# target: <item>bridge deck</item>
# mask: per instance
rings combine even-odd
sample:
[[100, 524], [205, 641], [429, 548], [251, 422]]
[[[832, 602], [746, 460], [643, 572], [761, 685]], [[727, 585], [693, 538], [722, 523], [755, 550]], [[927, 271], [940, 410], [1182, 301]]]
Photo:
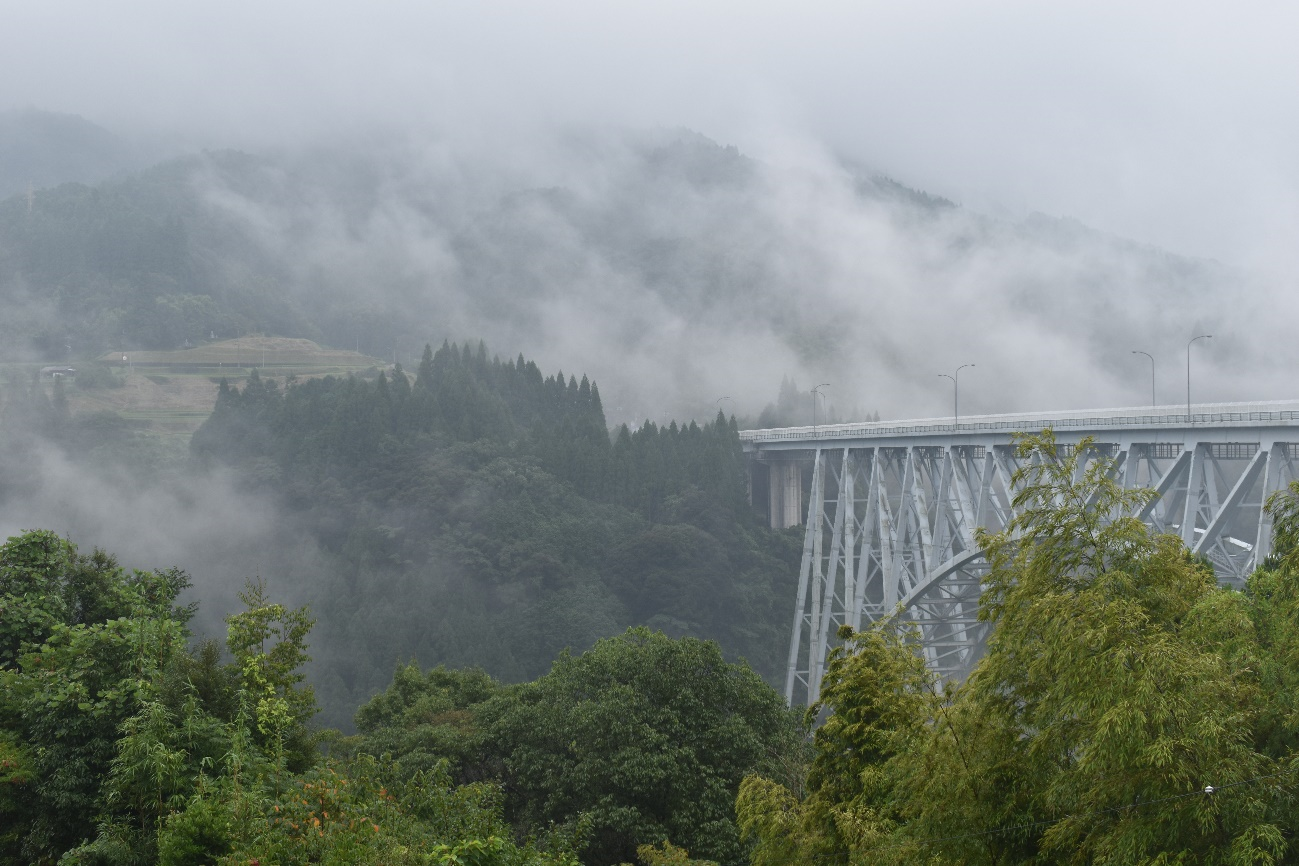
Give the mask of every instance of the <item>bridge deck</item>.
[[957, 424], [953, 419], [920, 419], [745, 430], [738, 435], [748, 451], [789, 448], [806, 449], [820, 443], [842, 447], [844, 440], [873, 440], [924, 437], [951, 438], [1039, 431], [1048, 427], [1060, 432], [1086, 433], [1133, 430], [1196, 430], [1202, 433], [1206, 428], [1273, 427], [1293, 427], [1299, 425], [1299, 400], [1246, 403], [1193, 404], [1189, 416], [1185, 406], [1131, 407], [1106, 409], [962, 416]]

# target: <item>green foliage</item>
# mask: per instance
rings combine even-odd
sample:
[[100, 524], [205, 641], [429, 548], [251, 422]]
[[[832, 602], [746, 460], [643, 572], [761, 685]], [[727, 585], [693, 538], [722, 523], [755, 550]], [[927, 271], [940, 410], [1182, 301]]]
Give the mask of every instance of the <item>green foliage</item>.
[[507, 793], [507, 812], [520, 832], [575, 838], [587, 864], [615, 863], [635, 857], [638, 846], [674, 839], [718, 863], [738, 863], [744, 859], [732, 808], [740, 778], [756, 769], [783, 776], [784, 762], [800, 752], [798, 726], [775, 693], [744, 665], [727, 664], [715, 644], [688, 638], [678, 640], [641, 628], [601, 642], [581, 656], [562, 654], [549, 673], [531, 684], [502, 688], [480, 671], [449, 671], [440, 667], [423, 674], [415, 665], [399, 666], [390, 688], [357, 711], [358, 735], [345, 743], [352, 752], [380, 754], [394, 762], [394, 775], [456, 771], [461, 779], [501, 778]]
[[479, 669], [456, 671], [440, 666], [423, 673], [415, 663], [397, 667], [391, 686], [357, 709], [355, 721], [359, 735], [347, 744], [352, 750], [375, 755], [390, 755], [400, 760], [398, 772], [407, 774], [430, 771], [445, 764], [454, 777], [463, 781], [480, 781], [488, 775], [482, 765], [482, 737], [476, 711], [501, 691], [501, 686]]
[[423, 861], [448, 866], [530, 866], [534, 864], [552, 863], [558, 866], [576, 866], [578, 860], [568, 855], [544, 856], [514, 845], [502, 837], [491, 836], [485, 839], [472, 839], [453, 845], [440, 844], [435, 846]]
[[[1015, 504], [1020, 514], [1005, 533], [981, 538], [991, 566], [980, 616], [994, 624], [987, 653], [927, 745], [928, 756], [910, 768], [916, 785], [914, 836], [943, 836], [979, 828], [1040, 822], [1035, 826], [981, 840], [989, 858], [1027, 857], [1034, 852], [1075, 862], [1123, 862], [1162, 855], [1212, 862], [1240, 845], [1265, 858], [1279, 854], [1262, 790], [1245, 787], [1224, 798], [1172, 799], [1272, 772], [1276, 767], [1252, 748], [1251, 672], [1235, 667], [1200, 630], [1205, 606], [1221, 609], [1212, 574], [1192, 560], [1176, 537], [1151, 537], [1140, 521], [1112, 516], [1129, 509], [1138, 495], [1112, 482], [1110, 460], [1096, 460], [1075, 484], [1084, 444], [1061, 460], [1049, 434], [1021, 442], [1021, 453], [1029, 459]], [[961, 797], [963, 807], [945, 810], [921, 803], [923, 797]], [[941, 760], [960, 767], [938, 779], [927, 776]], [[1104, 811], [1139, 802], [1152, 804], [1128, 810]]]
[[642, 845], [637, 847], [637, 855], [641, 863], [645, 866], [718, 866], [713, 861], [692, 859], [686, 850], [665, 841], [660, 845]]
[[0, 863], [8, 864], [20, 862], [15, 855], [20, 849], [25, 821], [29, 813], [28, 798], [31, 784], [34, 779], [34, 767], [32, 757], [15, 732], [7, 730], [0, 730]]
[[41, 304], [15, 306], [18, 319], [11, 328], [32, 349], [51, 359], [64, 359], [69, 343], [85, 358], [129, 344], [151, 348], [172, 348], [206, 339], [214, 331], [227, 335], [255, 330], [260, 322], [279, 324], [279, 330], [304, 330], [302, 313], [285, 310], [285, 299], [266, 296], [265, 283], [224, 270], [229, 262], [251, 252], [247, 243], [232, 242], [228, 227], [206, 214], [183, 178], [200, 164], [192, 160], [161, 166], [140, 175], [92, 187], [73, 183], [42, 191], [33, 210], [12, 199], [0, 211], [0, 282], [23, 285]]
[[236, 789], [227, 782], [195, 794], [181, 810], [171, 813], [159, 838], [159, 862], [165, 866], [205, 863], [242, 864], [250, 863], [401, 864], [456, 863], [514, 866], [567, 866], [574, 861], [563, 854], [549, 854], [513, 843], [499, 816], [499, 791], [486, 784], [455, 787], [443, 772], [418, 773], [403, 779], [393, 779], [373, 758], [361, 756], [343, 765], [330, 764], [312, 769], [275, 792]]
[[794, 788], [760, 776], [749, 776], [742, 782], [736, 809], [743, 834], [757, 842], [752, 861], [757, 866], [851, 859], [897, 829], [901, 819], [894, 807], [899, 792], [889, 763], [913, 749], [924, 735], [927, 722], [936, 716], [942, 702], [934, 680], [910, 639], [914, 637], [887, 619], [858, 634], [845, 627], [839, 635], [845, 641], [830, 653], [819, 702], [806, 710], [807, 724], [828, 713], [813, 735], [812, 757], [804, 779], [796, 779]]
[[[311, 618], [268, 599], [263, 582], [252, 582], [241, 596], [245, 610], [227, 617], [230, 663], [223, 662], [213, 641], [189, 647], [185, 625], [193, 611], [174, 602], [188, 581], [179, 570], [124, 573], [107, 554], [80, 555], [72, 544], [43, 531], [12, 538], [0, 551], [0, 586], [12, 617], [6, 634], [16, 658], [0, 667], [0, 864], [131, 864], [364, 863], [385, 864], [480, 863], [539, 866], [576, 863], [561, 844], [552, 852], [514, 842], [502, 815], [503, 794], [494, 781], [457, 786], [443, 765], [395, 767], [360, 753], [345, 762], [321, 762], [307, 725], [315, 707], [302, 673]], [[439, 672], [371, 705], [368, 716], [376, 726], [427, 721], [425, 711], [439, 704], [420, 689], [464, 706], [479, 704], [498, 689], [486, 675]]]
[[1274, 552], [1265, 565], [1251, 576], [1246, 591], [1250, 603], [1249, 611], [1259, 643], [1256, 661], [1259, 688], [1265, 701], [1256, 741], [1270, 754], [1278, 756], [1299, 753], [1299, 543], [1299, 484], [1292, 482], [1287, 489], [1272, 496], [1266, 506], [1274, 522]]
[[208, 866], [230, 853], [235, 835], [235, 822], [232, 812], [225, 803], [210, 796], [195, 795], [182, 808], [167, 815], [165, 823], [158, 836], [158, 861], [161, 866]]
[[[117, 618], [141, 614], [165, 595], [167, 601], [173, 600], [187, 582], [182, 572], [124, 575], [110, 556], [98, 550], [88, 555], [79, 554], [71, 543], [48, 531], [33, 531], [11, 538], [0, 550], [0, 664], [10, 665], [16, 661], [24, 646], [39, 644], [59, 625], [73, 626], [101, 623]], [[180, 611], [175, 612], [182, 620], [188, 617]]]
[[79, 554], [74, 545], [48, 532], [36, 531], [12, 538], [0, 550], [0, 593], [5, 615], [0, 624], [4, 640], [0, 674], [0, 715], [19, 769], [25, 795], [13, 805], [16, 828], [4, 840], [3, 856], [17, 862], [42, 862], [94, 834], [94, 817], [109, 806], [107, 781], [116, 758], [119, 737], [150, 699], [152, 682], [176, 655], [185, 653], [186, 623], [193, 611], [174, 605], [189, 580], [179, 570], [125, 573], [107, 553]]
[[317, 711], [312, 687], [301, 684], [305, 678], [302, 668], [308, 661], [306, 638], [314, 623], [304, 608], [290, 610], [281, 604], [270, 602], [266, 596], [264, 581], [249, 582], [239, 597], [245, 606], [245, 611], [226, 617], [228, 629], [227, 645], [239, 674], [242, 687], [252, 706], [259, 744], [268, 748], [275, 759], [291, 770], [301, 771], [311, 759], [315, 747], [305, 725]]
[[583, 818], [588, 827], [583, 859], [587, 864], [612, 864], [632, 859], [638, 845], [675, 840], [697, 854], [724, 864], [741, 863], [745, 855], [734, 820], [734, 800], [740, 780], [748, 773], [768, 767], [797, 741], [796, 725], [776, 693], [747, 667], [725, 663], [716, 644], [689, 638], [677, 640], [640, 628], [600, 642], [582, 656], [562, 655], [546, 676], [499, 697], [487, 711], [491, 746], [505, 762], [510, 812], [522, 826], [571, 825]]

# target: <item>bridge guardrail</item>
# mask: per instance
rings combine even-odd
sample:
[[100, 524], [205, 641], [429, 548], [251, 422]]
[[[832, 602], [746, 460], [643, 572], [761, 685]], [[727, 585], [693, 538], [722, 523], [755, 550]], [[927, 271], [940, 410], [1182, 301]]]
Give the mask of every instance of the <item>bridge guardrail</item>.
[[959, 425], [951, 423], [941, 424], [880, 425], [876, 423], [853, 425], [819, 425], [815, 427], [780, 428], [739, 431], [741, 441], [757, 443], [813, 439], [838, 439], [935, 434], [1036, 431], [1049, 427], [1055, 429], [1100, 429], [1126, 427], [1184, 427], [1199, 424], [1299, 421], [1299, 410], [1194, 413], [1189, 417], [1185, 414], [1104, 416], [1055, 418], [1011, 418], [962, 421]]

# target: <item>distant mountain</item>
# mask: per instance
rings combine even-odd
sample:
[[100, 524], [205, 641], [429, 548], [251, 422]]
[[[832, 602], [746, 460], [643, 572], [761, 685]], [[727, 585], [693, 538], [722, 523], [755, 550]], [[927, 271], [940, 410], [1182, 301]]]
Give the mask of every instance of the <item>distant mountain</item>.
[[408, 362], [427, 341], [472, 338], [532, 352], [549, 368], [586, 369], [610, 384], [605, 405], [611, 420], [635, 422], [668, 411], [701, 419], [711, 416], [721, 395], [735, 398], [738, 413], [757, 412], [785, 374], [802, 382], [831, 382], [830, 403], [891, 415], [942, 413], [949, 404], [935, 373], [963, 363], [977, 363], [961, 402], [970, 412], [1146, 402], [1150, 381], [1130, 356], [1137, 347], [1161, 359], [1161, 381], [1168, 384], [1188, 335], [1212, 324], [1218, 334], [1198, 377], [1204, 397], [1232, 398], [1243, 383], [1266, 397], [1285, 383], [1256, 372], [1277, 370], [1291, 343], [1273, 317], [1258, 323], [1259, 286], [1251, 275], [1095, 232], [1071, 220], [1036, 215], [1020, 221], [996, 220], [880, 176], [866, 176], [829, 162], [815, 171], [770, 165], [692, 131], [576, 135], [539, 149], [526, 166], [487, 154], [454, 153], [428, 142], [262, 154], [222, 151], [190, 156], [96, 185], [68, 184], [0, 202], [0, 297], [8, 312], [0, 327], [5, 346], [45, 360], [121, 348], [163, 348], [260, 331], [309, 339]]
[[96, 183], [128, 169], [137, 167], [131, 148], [114, 134], [81, 117], [27, 108], [0, 112], [0, 198], [27, 191], [29, 187], [40, 189], [68, 182]]

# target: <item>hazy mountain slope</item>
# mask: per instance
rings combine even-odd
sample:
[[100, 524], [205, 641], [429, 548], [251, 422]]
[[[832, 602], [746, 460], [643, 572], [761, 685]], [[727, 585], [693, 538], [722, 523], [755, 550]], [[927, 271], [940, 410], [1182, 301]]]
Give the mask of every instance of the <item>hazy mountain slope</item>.
[[610, 419], [633, 420], [667, 412], [707, 417], [722, 394], [755, 412], [786, 373], [802, 381], [827, 381], [841, 415], [878, 409], [891, 416], [942, 413], [949, 400], [936, 372], [975, 362], [964, 401], [971, 411], [1146, 402], [1149, 379], [1130, 351], [1138, 347], [1161, 358], [1163, 382], [1172, 383], [1187, 336], [1209, 328], [1217, 337], [1201, 352], [1200, 395], [1220, 399], [1279, 396], [1285, 378], [1241, 377], [1264, 357], [1292, 352], [1281, 328], [1258, 321], [1259, 280], [1212, 262], [1188, 259], [1091, 231], [1074, 222], [1035, 215], [1017, 222], [988, 218], [880, 177], [858, 177], [832, 164], [791, 168], [762, 163], [691, 133], [574, 137], [542, 146], [528, 165], [501, 164], [499, 156], [450, 154], [431, 145], [391, 144], [368, 151], [333, 149], [266, 155], [219, 152], [175, 161], [97, 188], [66, 186], [0, 204], [0, 281], [14, 336], [37, 334], [28, 348], [47, 359], [74, 347], [160, 346], [257, 330], [303, 336], [409, 362], [427, 340], [468, 335], [533, 351], [545, 366], [586, 369], [610, 384]]
[[26, 192], [31, 187], [41, 189], [72, 181], [91, 183], [101, 181], [117, 173], [136, 166], [136, 160], [130, 147], [110, 132], [76, 115], [61, 114], [27, 108], [0, 112], [0, 197]]

